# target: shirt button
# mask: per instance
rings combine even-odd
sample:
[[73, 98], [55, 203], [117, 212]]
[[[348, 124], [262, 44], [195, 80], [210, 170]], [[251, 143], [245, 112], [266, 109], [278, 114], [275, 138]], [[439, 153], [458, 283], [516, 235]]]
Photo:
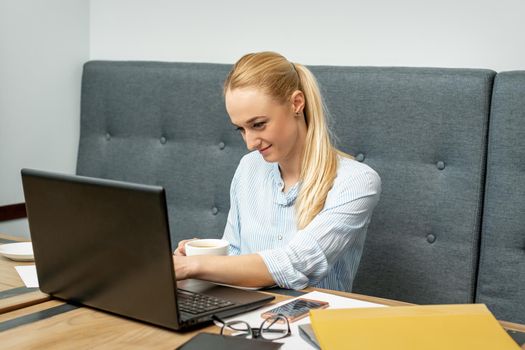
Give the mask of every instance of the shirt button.
[[111, 135], [108, 131], [108, 134], [107, 132], [105, 136], [106, 140], [110, 141], [109, 140], [111, 139]]
[[167, 141], [165, 137], [163, 135], [160, 139], [160, 143], [163, 144], [165, 144]]
[[219, 149], [223, 150], [225, 147], [225, 143], [224, 142], [220, 142], [219, 145]]
[[360, 153], [356, 155], [355, 159], [360, 162], [363, 162], [365, 158], [365, 155], [362, 153]]
[[212, 209], [212, 213], [213, 215], [217, 215], [218, 211], [218, 208], [217, 207], [213, 207]]
[[278, 240], [282, 240], [283, 236], [282, 238], [282, 235], [278, 235]]
[[442, 161], [438, 161], [436, 164], [437, 169], [441, 170], [445, 169], [445, 163]]

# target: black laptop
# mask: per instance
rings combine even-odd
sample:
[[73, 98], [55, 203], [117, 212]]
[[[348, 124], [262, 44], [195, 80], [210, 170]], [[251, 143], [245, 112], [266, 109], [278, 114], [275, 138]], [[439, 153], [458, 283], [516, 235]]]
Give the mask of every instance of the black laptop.
[[40, 289], [44, 292], [58, 298], [176, 330], [182, 330], [209, 322], [214, 314], [220, 317], [226, 317], [252, 310], [271, 301], [274, 297], [263, 293], [222, 286], [199, 280], [176, 281], [172, 257], [172, 250], [164, 188], [103, 179], [53, 173], [29, 169], [21, 170], [28, 219]]

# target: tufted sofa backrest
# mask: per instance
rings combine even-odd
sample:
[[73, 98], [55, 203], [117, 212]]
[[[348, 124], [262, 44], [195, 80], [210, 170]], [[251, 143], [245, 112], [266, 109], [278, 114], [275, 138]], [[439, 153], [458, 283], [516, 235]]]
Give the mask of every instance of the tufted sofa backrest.
[[489, 141], [486, 189], [482, 234], [479, 276], [476, 302], [486, 303], [498, 318], [525, 324], [525, 71], [503, 72], [496, 76], [492, 101]]
[[81, 128], [77, 167], [77, 174], [82, 175], [164, 186], [166, 190], [173, 244], [184, 238], [198, 237], [207, 238], [222, 236], [229, 207], [229, 186], [238, 162], [246, 149], [242, 140], [229, 122], [222, 96], [222, 84], [230, 68], [226, 65], [210, 64], [143, 62], [93, 62], [85, 63], [82, 82], [81, 111]]
[[334, 119], [333, 126], [342, 149], [372, 166], [382, 177], [382, 195], [369, 227], [365, 248], [353, 290], [356, 292], [418, 303], [466, 303], [474, 300], [482, 207], [489, 110], [494, 72], [487, 70], [407, 68], [312, 67], [325, 91], [326, 100]]
[[[488, 127], [494, 72], [489, 70], [456, 69], [311, 66], [319, 81], [332, 118], [331, 125], [341, 149], [373, 167], [382, 177], [383, 191], [369, 228], [365, 249], [354, 287], [355, 292], [418, 303], [460, 303], [480, 300], [495, 301], [492, 287], [480, 288], [476, 299], [480, 237], [483, 210]], [[221, 237], [229, 207], [229, 185], [238, 162], [247, 149], [229, 121], [222, 96], [222, 84], [231, 66], [222, 64], [186, 63], [92, 61], [85, 64], [82, 86], [81, 127], [77, 174], [159, 185], [166, 188], [173, 243], [188, 237]], [[486, 270], [495, 275], [498, 268], [483, 266], [483, 256], [480, 273]], [[486, 248], [496, 244], [495, 237], [483, 242]], [[498, 189], [489, 184], [487, 190], [497, 197]], [[486, 252], [488, 265], [498, 255]], [[495, 231], [484, 222], [484, 231]], [[496, 316], [506, 318], [507, 310]], [[503, 92], [506, 82], [502, 81], [500, 86]]]

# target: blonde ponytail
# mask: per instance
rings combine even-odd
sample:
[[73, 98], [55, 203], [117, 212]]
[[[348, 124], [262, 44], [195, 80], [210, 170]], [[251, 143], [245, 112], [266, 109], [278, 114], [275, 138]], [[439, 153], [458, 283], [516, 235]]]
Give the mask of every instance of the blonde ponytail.
[[337, 157], [337, 152], [332, 144], [326, 118], [326, 111], [316, 79], [307, 68], [299, 64], [294, 64], [300, 79], [300, 86], [306, 98], [305, 115], [308, 129], [307, 133], [300, 177], [303, 182], [295, 205], [296, 209], [297, 227], [301, 229], [307, 226], [323, 208], [329, 191], [332, 187], [337, 171], [338, 162]]

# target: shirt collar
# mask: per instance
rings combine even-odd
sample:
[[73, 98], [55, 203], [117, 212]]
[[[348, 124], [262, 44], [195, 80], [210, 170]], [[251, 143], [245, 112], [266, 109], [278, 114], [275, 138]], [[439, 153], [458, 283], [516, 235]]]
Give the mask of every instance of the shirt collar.
[[281, 205], [288, 206], [293, 205], [297, 197], [299, 190], [300, 186], [300, 182], [297, 183], [285, 193], [283, 192], [284, 182], [281, 176], [278, 163], [272, 163], [272, 167], [271, 171], [272, 177], [272, 188], [274, 195], [274, 202]]

